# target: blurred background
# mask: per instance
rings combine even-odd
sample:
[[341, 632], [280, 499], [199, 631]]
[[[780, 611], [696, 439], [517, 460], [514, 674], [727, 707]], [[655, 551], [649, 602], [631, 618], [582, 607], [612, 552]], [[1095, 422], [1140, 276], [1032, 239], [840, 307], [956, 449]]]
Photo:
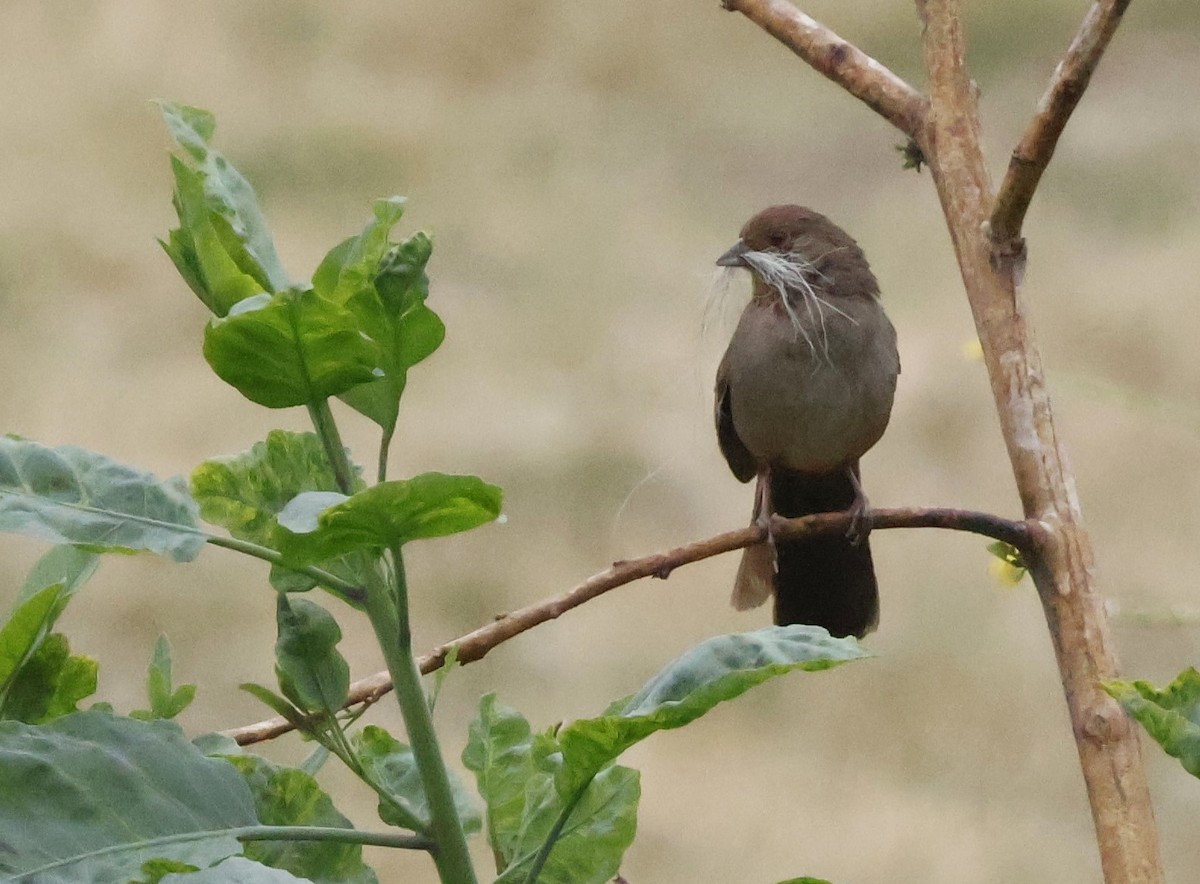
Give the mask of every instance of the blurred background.
[[[895, 131], [716, 0], [582, 3], [547, 0], [366, 0], [358, 3], [111, 0], [7, 0], [0, 15], [0, 431], [93, 449], [167, 477], [253, 445], [272, 427], [307, 428], [301, 410], [266, 413], [214, 378], [199, 353], [206, 313], [154, 242], [173, 224], [167, 138], [152, 97], [208, 107], [218, 116], [216, 143], [257, 187], [286, 266], [305, 279], [328, 248], [363, 226], [373, 198], [403, 192], [412, 202], [398, 233], [426, 227], [435, 235], [431, 303], [449, 326], [445, 346], [411, 374], [391, 467], [395, 477], [431, 469], [477, 473], [505, 488], [507, 524], [409, 547], [418, 648], [432, 647], [509, 610], [565, 590], [606, 565], [745, 524], [752, 498], [719, 457], [711, 425], [711, 376], [747, 291], [744, 279], [723, 286], [712, 264], [752, 213], [773, 202], [798, 201], [828, 214], [858, 238], [871, 260], [899, 335], [904, 370], [890, 430], [862, 466], [875, 505], [949, 505], [1020, 515], [982, 363], [970, 354], [974, 331], [929, 176], [901, 170]], [[1007, 588], [991, 574], [983, 540], [944, 532], [883, 532], [872, 537], [883, 598], [882, 627], [864, 643], [878, 657], [830, 672], [780, 678], [684, 730], [656, 735], [622, 759], [643, 772], [639, 833], [622, 870], [630, 882], [769, 882], [806, 873], [840, 882], [1092, 882], [1100, 877], [1091, 821], [1042, 615], [1030, 583]], [[1200, 548], [1200, 360], [1197, 356], [1200, 116], [1189, 97], [1200, 93], [1200, 5], [1134, 3], [1058, 151], [1030, 213], [1027, 288], [1062, 435], [1073, 458], [1102, 588], [1123, 611], [1115, 630], [1125, 673], [1163, 683], [1200, 657], [1200, 626], [1145, 627], [1132, 613], [1192, 613]], [[176, 679], [202, 685], [182, 723], [193, 734], [266, 717], [237, 683], [272, 681], [273, 602], [261, 563], [212, 548], [187, 568], [146, 556], [109, 558], [62, 623], [76, 650], [101, 660], [101, 696], [123, 711], [142, 705], [145, 666], [160, 632], [174, 642]], [[765, 625], [767, 609], [738, 615], [727, 606], [736, 560], [729, 555], [619, 590], [503, 646], [449, 680], [437, 711], [447, 751], [457, 759], [480, 694], [495, 690], [539, 727], [597, 712], [705, 636]], [[972, 4], [971, 67], [982, 89], [988, 156], [996, 177], [1087, 5], [1083, 0]], [[920, 87], [919, 27], [909, 2], [814, 0], [803, 7]], [[1146, 752], [1170, 881], [1200, 879], [1194, 821], [1200, 785], [1154, 747]], [[7, 606], [44, 546], [22, 538], [0, 537], [0, 602]], [[340, 608], [355, 677], [382, 668], [365, 622]], [[368, 850], [383, 880], [434, 881], [424, 859]], [[330, 768], [324, 780], [354, 821], [371, 828], [374, 801]], [[374, 462], [373, 428], [341, 409], [343, 433], [365, 463]], [[294, 762], [308, 749], [287, 738], [265, 751]], [[402, 731], [388, 701], [370, 719]]]

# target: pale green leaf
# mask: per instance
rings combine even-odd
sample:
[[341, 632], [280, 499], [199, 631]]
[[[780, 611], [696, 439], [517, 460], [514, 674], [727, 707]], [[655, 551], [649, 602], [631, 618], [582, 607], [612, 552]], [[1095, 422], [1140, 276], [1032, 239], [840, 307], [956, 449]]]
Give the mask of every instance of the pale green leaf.
[[179, 480], [160, 481], [148, 473], [118, 463], [103, 456], [70, 446], [52, 448], [27, 440], [9, 436], [0, 438], [0, 530], [27, 534], [55, 544], [76, 544], [100, 551], [152, 551], [180, 561], [191, 561], [205, 544], [205, 534], [198, 528], [197, 507]]
[[242, 850], [232, 831], [257, 823], [248, 787], [231, 765], [224, 761], [206, 758], [186, 740], [177, 726], [168, 722], [141, 722], [95, 711], [71, 714], [39, 727], [13, 722], [0, 722], [0, 829], [4, 839], [3, 870], [24, 880], [87, 884], [130, 881], [147, 861], [162, 858], [204, 867]]

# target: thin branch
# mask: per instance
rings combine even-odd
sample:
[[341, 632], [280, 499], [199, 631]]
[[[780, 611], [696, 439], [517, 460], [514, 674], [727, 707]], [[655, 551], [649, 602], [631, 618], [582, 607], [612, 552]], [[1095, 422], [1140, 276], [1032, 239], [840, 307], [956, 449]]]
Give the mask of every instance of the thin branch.
[[1086, 89], [1091, 77], [1119, 24], [1130, 0], [1097, 0], [1088, 12], [1037, 107], [1037, 111], [1012, 155], [1008, 169], [1000, 188], [991, 214], [989, 236], [1001, 253], [1020, 250], [1020, 236], [1025, 214], [1041, 177], [1053, 154], [1059, 139], [1071, 115]]
[[924, 148], [925, 124], [928, 102], [921, 93], [888, 68], [785, 0], [723, 0], [724, 9], [741, 13], [764, 29], [817, 71], [862, 101]]
[[[665, 579], [678, 567], [765, 541], [766, 528], [753, 525], [638, 559], [617, 562], [567, 592], [498, 617], [495, 621], [441, 646], [416, 661], [423, 675], [442, 667], [451, 648], [458, 648], [457, 661], [464, 664], [481, 659], [494, 647], [618, 587], [646, 577]], [[1044, 531], [1038, 523], [1007, 520], [987, 513], [953, 509], [913, 507], [871, 510], [871, 522], [873, 529], [938, 528], [970, 532], [1001, 540], [1021, 550], [1028, 562], [1036, 557]], [[778, 521], [772, 526], [777, 537], [792, 539], [847, 532], [852, 517], [842, 512]], [[273, 718], [223, 732], [243, 746], [271, 739], [295, 729], [284, 718]], [[393, 688], [387, 672], [381, 672], [352, 684], [345, 706], [371, 705]]]

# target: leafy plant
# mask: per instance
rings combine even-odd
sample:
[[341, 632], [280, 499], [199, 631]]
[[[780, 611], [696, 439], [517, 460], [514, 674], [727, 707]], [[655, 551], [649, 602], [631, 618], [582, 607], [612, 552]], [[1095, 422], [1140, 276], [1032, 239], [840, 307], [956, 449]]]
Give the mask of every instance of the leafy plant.
[[[866, 656], [852, 639], [832, 639], [821, 629], [796, 625], [710, 639], [668, 665], [636, 694], [613, 704], [601, 715], [535, 734], [522, 715], [485, 695], [463, 756], [487, 811], [447, 769], [412, 651], [404, 545], [481, 527], [501, 516], [502, 491], [477, 477], [428, 472], [405, 479], [387, 479], [388, 454], [409, 372], [442, 344], [445, 327], [427, 303], [432, 242], [424, 232], [393, 241], [406, 202], [400, 197], [378, 200], [367, 226], [329, 251], [308, 283], [295, 283], [282, 266], [249, 182], [211, 145], [214, 117], [200, 109], [165, 103], [162, 116], [182, 153], [172, 158], [178, 224], [161, 245], [211, 316], [204, 332], [204, 355], [215, 373], [250, 401], [269, 408], [305, 407], [314, 432], [273, 431], [248, 451], [199, 464], [187, 486], [70, 446], [54, 448], [13, 436], [0, 439], [0, 528], [56, 544], [33, 570], [0, 634], [0, 871], [35, 881], [376, 881], [360, 855], [363, 844], [428, 851], [446, 883], [477, 880], [465, 837], [485, 827], [502, 882], [602, 882], [615, 875], [635, 833], [639, 774], [615, 763], [625, 749], [659, 731], [680, 727], [769, 678], [798, 669], [816, 671]], [[54, 623], [105, 553], [151, 552], [182, 563], [193, 560], [209, 544], [268, 561], [276, 608], [275, 686], [243, 686], [320, 746], [310, 765], [288, 769], [246, 753], [228, 738], [207, 734], [190, 743], [173, 721], [195, 697], [195, 685], [175, 686], [170, 645], [160, 637], [147, 674], [147, 706], [121, 717], [102, 704], [78, 709], [96, 690], [96, 662], [73, 654]], [[330, 611], [298, 594], [320, 587], [367, 616], [385, 656], [407, 732], [407, 744], [375, 725], [355, 729], [364, 708], [349, 708], [350, 667], [338, 650], [342, 630]], [[337, 809], [313, 776], [325, 758], [334, 757], [376, 793], [383, 833], [358, 830]], [[337, 398], [380, 429], [373, 485], [343, 445], [329, 402]], [[457, 658], [451, 652], [433, 693]]]

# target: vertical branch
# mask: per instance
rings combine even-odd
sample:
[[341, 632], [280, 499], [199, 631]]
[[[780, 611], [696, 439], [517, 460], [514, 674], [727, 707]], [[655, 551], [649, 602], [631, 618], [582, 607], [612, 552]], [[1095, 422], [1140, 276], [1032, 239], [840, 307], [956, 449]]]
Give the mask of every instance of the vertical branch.
[[1057, 437], [1038, 352], [1017, 291], [1011, 266], [992, 266], [987, 228], [993, 195], [980, 148], [975, 92], [965, 67], [959, 0], [916, 0], [924, 25], [923, 40], [931, 103], [927, 137], [933, 175], [952, 239], [982, 346], [1010, 460], [1026, 516], [1044, 524], [1048, 534], [1031, 568], [1052, 638], [1097, 833], [1103, 871], [1107, 882], [1160, 882], [1162, 878], [1158, 841], [1136, 732], [1116, 704], [1099, 686], [1117, 675], [1117, 664], [1102, 600], [1094, 584], [1092, 554], [1063, 446]]

